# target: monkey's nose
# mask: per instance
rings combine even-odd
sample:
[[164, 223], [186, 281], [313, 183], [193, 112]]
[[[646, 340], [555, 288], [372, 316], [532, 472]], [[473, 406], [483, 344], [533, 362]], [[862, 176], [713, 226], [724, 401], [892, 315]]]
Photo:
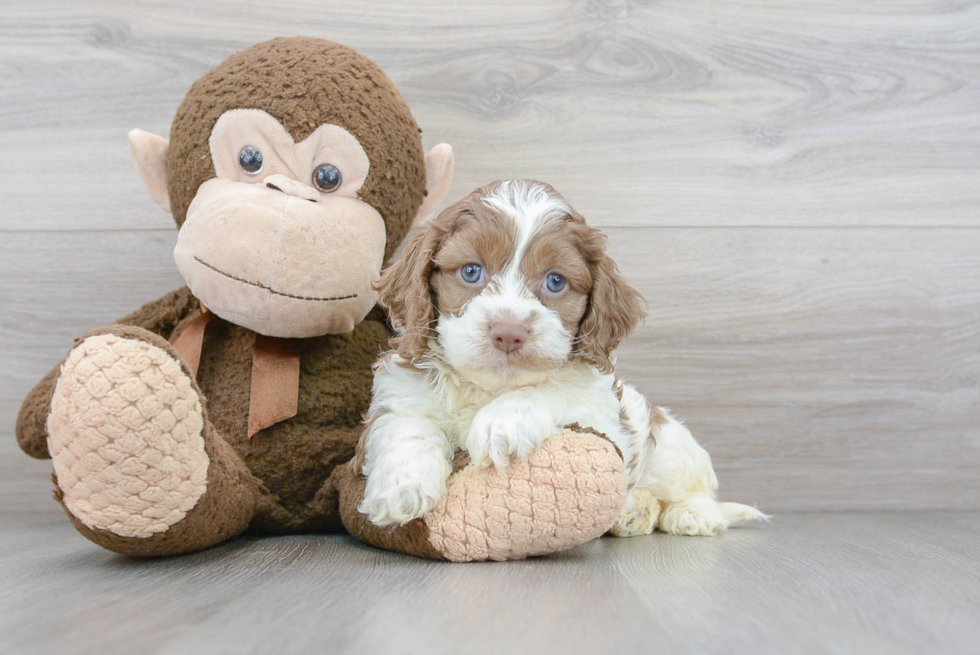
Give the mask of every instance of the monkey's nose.
[[491, 328], [490, 335], [492, 341], [495, 348], [509, 354], [518, 351], [524, 346], [528, 339], [529, 335], [528, 331], [524, 326], [514, 323], [498, 323]]
[[320, 194], [313, 188], [294, 179], [283, 174], [274, 174], [266, 177], [263, 181], [267, 188], [279, 191], [295, 197], [315, 202], [320, 198]]

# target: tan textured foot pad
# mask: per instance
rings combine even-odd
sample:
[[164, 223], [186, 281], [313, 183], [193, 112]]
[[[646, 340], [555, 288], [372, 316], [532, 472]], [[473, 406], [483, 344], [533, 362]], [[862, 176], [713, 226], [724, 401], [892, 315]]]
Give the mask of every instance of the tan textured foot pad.
[[86, 338], [70, 353], [61, 370], [48, 419], [49, 449], [65, 507], [86, 526], [126, 537], [146, 537], [165, 531], [184, 517], [206, 491], [209, 460], [202, 436], [204, 418], [200, 398], [179, 362], [162, 349], [146, 342], [109, 333]]
[[504, 472], [493, 468], [467, 467], [450, 478], [447, 495], [424, 519], [432, 546], [450, 561], [510, 560], [562, 551], [600, 536], [614, 524], [625, 500], [627, 480], [623, 460], [609, 440], [566, 429], [560, 436], [551, 438], [525, 462], [514, 462]]

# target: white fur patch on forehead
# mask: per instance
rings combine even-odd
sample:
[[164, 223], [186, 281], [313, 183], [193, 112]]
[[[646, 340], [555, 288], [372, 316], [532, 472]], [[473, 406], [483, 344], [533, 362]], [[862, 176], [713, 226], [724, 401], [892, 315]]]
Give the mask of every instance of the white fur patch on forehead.
[[529, 299], [533, 297], [520, 272], [520, 265], [534, 234], [551, 221], [560, 220], [571, 212], [570, 206], [553, 188], [545, 184], [531, 180], [518, 179], [499, 182], [487, 188], [482, 198], [485, 205], [512, 219], [515, 226], [515, 249], [510, 263], [506, 270], [495, 276], [486, 289], [493, 293], [501, 293]]
[[513, 219], [517, 232], [515, 260], [519, 262], [524, 251], [533, 234], [549, 221], [559, 219], [569, 214], [571, 209], [567, 202], [549, 186], [532, 180], [519, 179], [502, 181], [488, 187], [482, 199], [485, 205]]

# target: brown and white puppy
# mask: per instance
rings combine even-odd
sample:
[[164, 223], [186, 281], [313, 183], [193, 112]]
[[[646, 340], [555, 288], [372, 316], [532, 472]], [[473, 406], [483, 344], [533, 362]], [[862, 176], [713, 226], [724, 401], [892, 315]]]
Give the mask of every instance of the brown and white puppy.
[[605, 434], [620, 448], [627, 464], [629, 495], [613, 533], [622, 536], [651, 533], [654, 528], [677, 534], [713, 534], [737, 523], [766, 516], [749, 506], [715, 501], [717, 482], [709, 457], [684, 426], [615, 377], [613, 351], [643, 319], [640, 295], [627, 284], [605, 251], [604, 236], [586, 223], [552, 187], [532, 180], [499, 181], [476, 191], [443, 212], [408, 245], [405, 256], [382, 274], [379, 300], [388, 307], [396, 332], [393, 348], [375, 367], [373, 398], [360, 450], [367, 486], [361, 510], [376, 525], [404, 524], [430, 511], [444, 494], [454, 452], [467, 450], [474, 464], [506, 467], [512, 457], [525, 458], [565, 425], [577, 423]]

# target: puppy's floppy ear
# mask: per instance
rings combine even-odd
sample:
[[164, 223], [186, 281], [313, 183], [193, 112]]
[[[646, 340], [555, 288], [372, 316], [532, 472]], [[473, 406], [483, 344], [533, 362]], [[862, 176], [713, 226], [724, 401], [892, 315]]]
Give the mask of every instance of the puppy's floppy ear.
[[605, 254], [604, 235], [590, 227], [585, 250], [591, 253], [590, 266], [592, 285], [586, 312], [580, 323], [575, 351], [578, 356], [604, 373], [612, 373], [614, 368], [611, 355], [618, 345], [634, 331], [646, 316], [643, 297], [626, 282], [615, 263]]
[[465, 212], [464, 199], [443, 211], [426, 229], [412, 238], [400, 259], [385, 269], [375, 287], [379, 292], [379, 303], [388, 310], [389, 317], [396, 331], [396, 335], [391, 344], [406, 360], [413, 361], [426, 352], [428, 338], [435, 334], [436, 309], [432, 300], [429, 282], [433, 266], [433, 259], [446, 235], [449, 234], [459, 215]]
[[436, 318], [429, 291], [429, 276], [431, 271], [435, 240], [430, 228], [414, 237], [408, 244], [402, 257], [384, 271], [375, 286], [379, 293], [379, 303], [386, 308], [397, 335], [392, 341], [392, 345], [407, 359], [412, 360], [424, 351], [430, 325]]

